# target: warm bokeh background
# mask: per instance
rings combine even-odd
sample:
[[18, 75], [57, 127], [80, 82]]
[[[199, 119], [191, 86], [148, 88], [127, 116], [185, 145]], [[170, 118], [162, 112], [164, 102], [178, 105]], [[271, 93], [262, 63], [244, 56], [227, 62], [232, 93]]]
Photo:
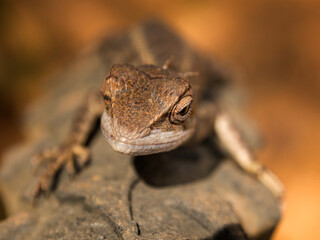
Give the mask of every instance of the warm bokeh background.
[[292, 0], [280, 1], [276, 0], [206, 1], [187, 0], [165, 1], [134, 0], [130, 1], [74, 0], [31, 0], [27, 1], [2, 0], [0, 4], [0, 154], [11, 144], [24, 138], [19, 128], [19, 115], [26, 105], [40, 96], [49, 76], [59, 70], [64, 63], [70, 62], [77, 53], [87, 45], [105, 35], [110, 35], [116, 30], [122, 29], [147, 17], [158, 16], [163, 19], [175, 29], [191, 44], [201, 51], [216, 57], [241, 74], [239, 80], [250, 96], [247, 111], [256, 122], [265, 137], [265, 146], [260, 155], [260, 161], [275, 171], [283, 180], [287, 189], [287, 207], [283, 219], [274, 235], [274, 239], [320, 239], [320, 125], [320, 2], [316, 0]]

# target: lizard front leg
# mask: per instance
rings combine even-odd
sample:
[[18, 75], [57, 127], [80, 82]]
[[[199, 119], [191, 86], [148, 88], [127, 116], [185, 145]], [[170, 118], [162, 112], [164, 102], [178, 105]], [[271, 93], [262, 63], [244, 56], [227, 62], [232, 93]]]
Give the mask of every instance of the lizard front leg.
[[51, 189], [55, 175], [64, 167], [70, 176], [74, 175], [77, 169], [80, 169], [88, 163], [89, 157], [89, 152], [85, 145], [86, 143], [98, 116], [100, 116], [103, 111], [104, 105], [100, 94], [96, 93], [90, 93], [83, 105], [80, 108], [73, 123], [73, 127], [66, 141], [59, 146], [49, 149], [47, 149], [31, 158], [31, 163], [35, 169], [38, 169], [40, 165], [47, 164], [41, 175], [32, 193], [33, 201], [43, 193], [49, 192]]
[[214, 128], [215, 132], [220, 144], [238, 165], [247, 172], [253, 175], [268, 188], [271, 190], [271, 191], [279, 201], [282, 201], [284, 193], [284, 187], [282, 183], [276, 175], [269, 170], [265, 168], [258, 162], [257, 162], [249, 148], [248, 145], [241, 136], [239, 131], [233, 122], [230, 116], [226, 112], [218, 111], [214, 123]]
[[201, 105], [198, 110], [197, 116], [198, 126], [200, 126], [196, 133], [195, 137], [196, 141], [200, 141], [207, 137], [212, 131], [208, 131], [208, 129], [212, 129], [215, 135], [221, 148], [244, 170], [255, 177], [269, 189], [274, 194], [277, 199], [282, 200], [284, 193], [284, 187], [281, 181], [269, 170], [265, 168], [255, 159], [246, 142], [241, 135], [239, 130], [234, 123], [230, 115], [226, 112], [220, 109], [212, 102], [208, 102]]

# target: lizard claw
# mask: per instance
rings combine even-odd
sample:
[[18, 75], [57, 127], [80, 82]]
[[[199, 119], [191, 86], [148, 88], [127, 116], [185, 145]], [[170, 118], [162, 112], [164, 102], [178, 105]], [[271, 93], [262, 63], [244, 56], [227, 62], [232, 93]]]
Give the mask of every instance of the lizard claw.
[[35, 173], [39, 171], [40, 166], [44, 164], [46, 165], [37, 182], [32, 194], [32, 202], [35, 203], [36, 199], [42, 195], [40, 194], [48, 194], [52, 190], [54, 183], [55, 178], [59, 171], [65, 167], [67, 172], [70, 177], [74, 176], [77, 172], [87, 164], [89, 160], [89, 154], [88, 149], [80, 145], [76, 144], [67, 144], [59, 147], [44, 150], [43, 152], [32, 157], [31, 162]]
[[46, 149], [39, 153], [33, 156], [30, 160], [33, 171], [33, 174], [36, 174], [39, 170], [40, 168], [46, 161], [54, 159], [58, 156], [60, 152], [58, 147], [53, 147], [55, 148], [50, 148]]

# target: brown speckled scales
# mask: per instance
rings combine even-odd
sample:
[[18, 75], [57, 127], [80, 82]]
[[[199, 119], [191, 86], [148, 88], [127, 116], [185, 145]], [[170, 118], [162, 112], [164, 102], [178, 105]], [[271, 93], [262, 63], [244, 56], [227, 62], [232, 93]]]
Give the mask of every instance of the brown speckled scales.
[[223, 74], [216, 70], [213, 64], [198, 55], [166, 27], [155, 21], [134, 27], [128, 34], [120, 34], [113, 37], [103, 46], [105, 55], [101, 56], [105, 61], [110, 71], [103, 83], [101, 89], [104, 105], [96, 93], [89, 96], [75, 122], [74, 127], [65, 143], [55, 149], [47, 150], [33, 158], [33, 163], [37, 165], [47, 158], [54, 159], [42, 175], [34, 192], [35, 197], [50, 190], [51, 180], [56, 172], [65, 165], [69, 174], [74, 174], [74, 159], [80, 159], [81, 167], [87, 162], [89, 154], [84, 145], [89, 135], [96, 118], [102, 114], [101, 121], [101, 130], [114, 150], [125, 154], [136, 155], [152, 154], [165, 151], [169, 151], [187, 142], [196, 143], [211, 135], [215, 135], [223, 148], [243, 169], [259, 179], [264, 184], [281, 200], [283, 193], [282, 183], [269, 171], [263, 168], [259, 163], [255, 161], [228, 114], [220, 107], [217, 101], [217, 93], [221, 91]]

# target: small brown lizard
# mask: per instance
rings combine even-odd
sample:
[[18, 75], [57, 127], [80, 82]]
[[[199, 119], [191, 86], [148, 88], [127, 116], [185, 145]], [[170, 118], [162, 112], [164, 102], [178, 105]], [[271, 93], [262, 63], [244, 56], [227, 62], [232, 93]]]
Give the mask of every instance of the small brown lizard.
[[[75, 157], [80, 168], [88, 162], [89, 152], [85, 145], [97, 117], [101, 116], [101, 129], [108, 142], [116, 152], [135, 156], [153, 154], [166, 151], [170, 151], [184, 144], [196, 144], [208, 137], [215, 135], [221, 146], [242, 169], [258, 179], [269, 188], [280, 201], [283, 196], [283, 186], [277, 177], [270, 171], [263, 167], [255, 160], [228, 113], [220, 106], [215, 95], [215, 80], [203, 70], [204, 66], [210, 66], [195, 54], [189, 47], [178, 39], [174, 34], [161, 24], [157, 23], [149, 23], [135, 28], [126, 37], [134, 51], [133, 56], [118, 60], [118, 62], [129, 61], [124, 64], [114, 64], [104, 81], [101, 88], [101, 95], [95, 94], [90, 95], [79, 112], [68, 139], [60, 146], [52, 149], [48, 149], [33, 157], [32, 163], [37, 166], [47, 159], [52, 160], [42, 174], [34, 191], [35, 198], [43, 192], [50, 191], [53, 179], [57, 171], [65, 165], [67, 172], [71, 175], [75, 174]], [[167, 61], [171, 55], [175, 59]]]

